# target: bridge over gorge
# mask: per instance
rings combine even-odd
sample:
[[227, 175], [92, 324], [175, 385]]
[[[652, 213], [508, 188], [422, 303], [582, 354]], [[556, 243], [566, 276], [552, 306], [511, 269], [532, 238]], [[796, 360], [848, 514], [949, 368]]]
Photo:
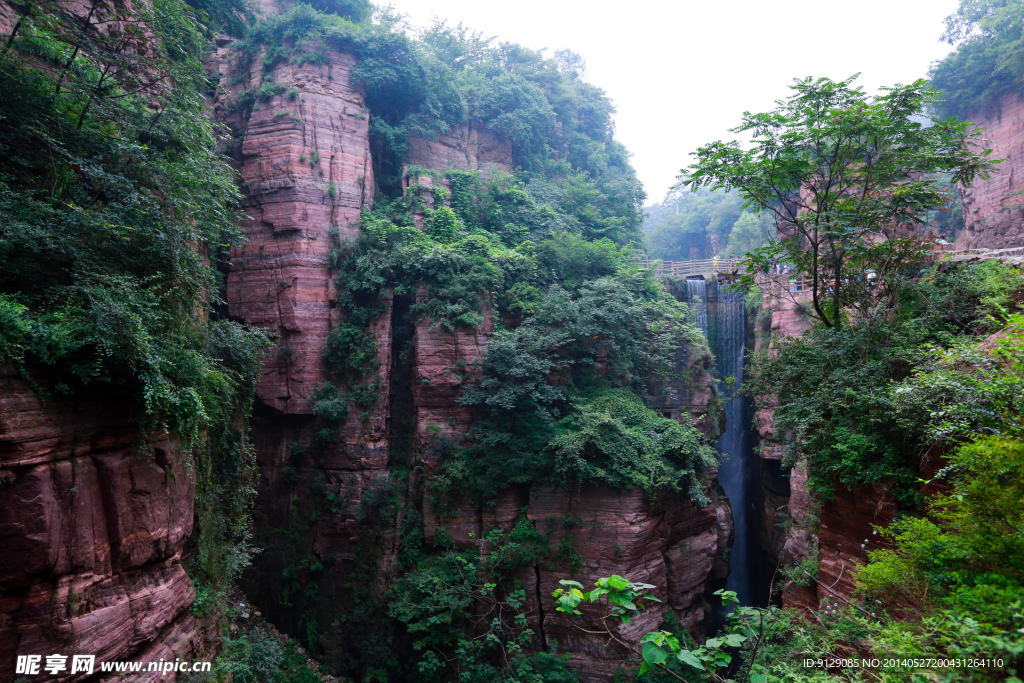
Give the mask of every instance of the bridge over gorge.
[[681, 261], [659, 260], [646, 258], [638, 260], [638, 265], [643, 268], [654, 269], [656, 277], [682, 277], [713, 274], [721, 274], [746, 271], [746, 266], [742, 258], [731, 257], [722, 259], [700, 259]]
[[[733, 275], [747, 272], [747, 266], [743, 258], [732, 257], [721, 259], [697, 259], [681, 261], [662, 260], [643, 258], [636, 263], [641, 267], [655, 270], [656, 277], [686, 277], [714, 275], [720, 280], [731, 280]], [[979, 249], [957, 250], [950, 244], [938, 245], [933, 255], [937, 261], [946, 260], [954, 263], [959, 262], [995, 259], [1024, 268], [1024, 246], [999, 249]], [[792, 292], [804, 291], [804, 276], [798, 273], [778, 272], [758, 274], [758, 284], [768, 284], [772, 289], [787, 288]]]

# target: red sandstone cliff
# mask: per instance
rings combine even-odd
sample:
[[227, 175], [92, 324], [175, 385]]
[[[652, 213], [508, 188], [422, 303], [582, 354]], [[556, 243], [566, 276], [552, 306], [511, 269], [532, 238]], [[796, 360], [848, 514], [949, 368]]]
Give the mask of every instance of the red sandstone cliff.
[[445, 135], [439, 135], [432, 139], [410, 137], [405, 159], [407, 164], [445, 171], [454, 169], [465, 170], [486, 170], [511, 171], [513, 164], [512, 154], [508, 145], [477, 121], [471, 121], [459, 126]]
[[955, 243], [959, 249], [978, 248], [995, 249], [1024, 246], [1024, 197], [1019, 194], [1024, 188], [1024, 95], [1008, 94], [987, 112], [973, 112], [966, 117], [984, 128], [984, 137], [990, 141], [985, 145], [992, 150], [992, 158], [1004, 160], [988, 180], [977, 179], [970, 188], [961, 188], [965, 226], [956, 236]]
[[[557, 545], [571, 535], [581, 562], [577, 577], [585, 581], [616, 573], [658, 585], [667, 602], [630, 627], [628, 635], [637, 638], [644, 626], [654, 629], [671, 606], [687, 627], [696, 628], [706, 617], [705, 586], [713, 565], [722, 573], [721, 555], [730, 537], [727, 502], [698, 509], [684, 499], [649, 501], [638, 491], [613, 492], [597, 486], [571, 493], [537, 485], [504, 491], [495, 507], [455, 500], [442, 516], [426, 492], [425, 482], [437, 467], [436, 440], [462, 440], [472, 427], [475, 413], [457, 401], [487, 349], [492, 326], [490, 313], [479, 327], [452, 332], [411, 315], [412, 297], [391, 297], [373, 328], [378, 350], [379, 401], [363, 413], [353, 408], [333, 441], [322, 439], [308, 399], [314, 388], [328, 379], [322, 358], [330, 328], [338, 322], [328, 258], [332, 227], [342, 241], [357, 236], [360, 210], [370, 207], [374, 186], [363, 91], [349, 81], [354, 57], [331, 51], [329, 64], [278, 65], [265, 74], [259, 60], [243, 65], [229, 47], [213, 55], [223, 83], [237, 83], [214, 102], [215, 112], [240, 141], [238, 160], [246, 199], [245, 247], [232, 252], [226, 292], [231, 314], [250, 324], [271, 328], [280, 337], [276, 354], [265, 363], [252, 425], [260, 472], [256, 544], [266, 547], [245, 586], [266, 615], [287, 631], [298, 635], [312, 622], [329, 626], [324, 642], [330, 660], [351, 636], [336, 624], [342, 606], [351, 603], [353, 579], [385, 586], [391, 578], [405, 515], [419, 509], [427, 541], [443, 528], [461, 545], [491, 529], [511, 529], [528, 505], [528, 518]], [[571, 569], [561, 566], [554, 570], [527, 567], [532, 625], [543, 648], [550, 638], [571, 643], [586, 681], [608, 680], [622, 657], [599, 640], [561, 632], [552, 614], [550, 594]], [[411, 139], [405, 163], [433, 169], [511, 169], [510, 148], [474, 123], [433, 140]], [[709, 433], [716, 430], [704, 417], [713, 398], [706, 359], [697, 359], [696, 385], [660, 409], [674, 416], [690, 415]], [[268, 81], [279, 84], [281, 93], [248, 109], [231, 106], [240, 93]], [[388, 465], [411, 469], [407, 486], [393, 479]], [[566, 518], [580, 519], [578, 530], [563, 526]], [[707, 491], [716, 498], [713, 477]]]
[[140, 449], [141, 432], [126, 396], [95, 390], [88, 400], [64, 400], [52, 395], [43, 404], [36, 390], [11, 367], [0, 367], [0, 548], [0, 680], [13, 680], [16, 655], [93, 654], [97, 661], [196, 658], [201, 654], [201, 631], [189, 610], [194, 598], [194, 589], [181, 563], [183, 549], [192, 531], [194, 477], [174, 443], [154, 437]]
[[[856, 567], [867, 563], [867, 551], [876, 548], [871, 544], [878, 540], [873, 527], [887, 525], [896, 511], [895, 499], [885, 486], [862, 487], [852, 492], [839, 487], [833, 499], [823, 503], [814, 499], [807, 491], [807, 465], [803, 460], [797, 461], [786, 475], [781, 475], [779, 467], [786, 454], [780, 435], [776, 433], [773, 418], [776, 404], [773, 396], [759, 396], [757, 400], [756, 426], [760, 442], [763, 523], [760, 533], [761, 547], [787, 567], [817, 559], [817, 583], [803, 575], [804, 587], [790, 580], [783, 585], [783, 606], [816, 609], [823, 600], [834, 602], [851, 598]], [[812, 321], [800, 308], [809, 304], [809, 292], [791, 292], [788, 276], [769, 276], [762, 281], [763, 307], [761, 323], [755, 330], [756, 348], [771, 351], [773, 341], [786, 336], [800, 337], [810, 329]]]
[[[220, 49], [211, 61], [226, 82], [243, 74], [245, 78], [215, 100], [214, 113], [241, 139], [240, 171], [249, 219], [242, 227], [248, 243], [232, 251], [226, 297], [231, 314], [255, 326], [267, 328], [279, 335], [277, 353], [266, 365], [256, 393], [265, 405], [287, 414], [309, 414], [308, 396], [326, 377], [322, 356], [332, 324], [333, 283], [327, 267], [333, 228], [341, 241], [357, 235], [361, 210], [371, 206], [374, 188], [369, 148], [369, 121], [362, 91], [349, 81], [355, 58], [332, 50], [327, 64], [295, 64], [283, 62], [266, 71], [258, 59], [247, 65], [238, 64], [239, 55], [229, 47]], [[256, 102], [253, 108], [231, 111], [240, 92], [258, 89], [267, 80], [279, 84], [280, 94]]]

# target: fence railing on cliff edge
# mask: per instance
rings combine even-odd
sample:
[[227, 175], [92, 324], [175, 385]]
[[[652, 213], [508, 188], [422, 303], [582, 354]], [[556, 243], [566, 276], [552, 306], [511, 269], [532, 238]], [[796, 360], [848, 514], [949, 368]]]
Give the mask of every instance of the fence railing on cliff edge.
[[637, 261], [637, 265], [643, 268], [654, 269], [656, 277], [672, 276], [683, 277], [681, 276], [715, 273], [745, 272], [746, 268], [742, 258], [731, 257], [726, 259], [700, 259], [681, 261], [662, 260], [642, 258]]

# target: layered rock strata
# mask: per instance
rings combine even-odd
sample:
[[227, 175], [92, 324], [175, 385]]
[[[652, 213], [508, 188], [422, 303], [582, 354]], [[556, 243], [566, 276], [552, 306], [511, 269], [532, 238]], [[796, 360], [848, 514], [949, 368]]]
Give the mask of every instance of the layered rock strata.
[[984, 128], [985, 147], [992, 150], [991, 159], [1006, 159], [997, 166], [989, 179], [978, 179], [968, 188], [960, 188], [965, 226], [955, 237], [955, 244], [958, 249], [1024, 247], [1024, 196], [1019, 195], [1024, 186], [1024, 96], [1012, 93], [1005, 96], [988, 111], [972, 112], [966, 117]]
[[446, 135], [436, 135], [433, 139], [409, 137], [405, 160], [407, 164], [445, 171], [452, 170], [490, 170], [510, 172], [514, 163], [509, 145], [477, 121], [471, 121], [456, 127]]
[[[247, 76], [214, 101], [214, 113], [233, 130], [248, 218], [242, 227], [247, 243], [232, 250], [226, 293], [230, 313], [252, 325], [267, 328], [278, 335], [277, 351], [265, 365], [256, 393], [264, 404], [286, 414], [310, 414], [309, 395], [327, 379], [322, 359], [330, 329], [337, 319], [333, 312], [333, 285], [329, 270], [329, 254], [335, 242], [353, 239], [358, 233], [360, 211], [371, 206], [374, 189], [373, 170], [369, 149], [369, 119], [363, 92], [350, 81], [355, 57], [330, 50], [325, 64], [283, 62], [265, 71], [261, 59], [245, 64], [238, 53], [226, 46], [216, 53], [210, 63], [220, 71], [222, 83], [236, 80], [240, 72]], [[251, 93], [277, 93], [260, 99]], [[256, 97], [255, 103], [247, 107], [248, 97]]]
[[[331, 51], [327, 65], [280, 64], [265, 73], [259, 60], [243, 65], [230, 49], [223, 49], [212, 59], [224, 82], [237, 82], [213, 103], [218, 118], [233, 130], [249, 220], [242, 225], [248, 243], [232, 252], [226, 292], [231, 315], [279, 334], [278, 349], [265, 364], [252, 425], [260, 475], [257, 508], [257, 544], [266, 548], [246, 582], [246, 588], [267, 616], [289, 633], [306, 635], [312, 625], [323, 631], [329, 660], [351, 636], [336, 622], [352, 599], [353, 580], [367, 581], [383, 589], [393, 579], [398, 545], [409, 514], [422, 515], [422, 533], [431, 542], [442, 529], [460, 545], [476, 543], [488, 529], [510, 530], [524, 515], [557, 546], [574, 542], [579, 560], [576, 576], [585, 581], [616, 573], [657, 585], [665, 602], [624, 634], [635, 639], [644, 625], [655, 628], [668, 609], [673, 609], [686, 627], [696, 629], [707, 617], [706, 580], [711, 571], [725, 572], [722, 552], [731, 538], [727, 503], [697, 508], [684, 498], [649, 501], [638, 491], [613, 492], [595, 486], [571, 493], [540, 485], [515, 487], [501, 493], [495, 505], [475, 505], [466, 500], [445, 501], [442, 515], [425, 486], [440, 464], [440, 444], [465, 441], [476, 415], [458, 401], [487, 350], [493, 326], [488, 300], [480, 301], [485, 321], [474, 329], [451, 330], [411, 312], [428, 294], [423, 288], [413, 296], [388, 296], [372, 329], [377, 345], [377, 401], [366, 410], [351, 408], [345, 422], [329, 429], [312, 414], [310, 394], [330, 376], [322, 360], [331, 328], [338, 323], [329, 258], [332, 242], [357, 236], [360, 210], [370, 207], [373, 183], [367, 116], [362, 91], [349, 80], [355, 58]], [[452, 169], [509, 170], [513, 161], [508, 145], [474, 123], [432, 140], [411, 139], [404, 164], [445, 171]], [[553, 587], [574, 570], [571, 562], [554, 569], [524, 567], [538, 649], [563, 638], [550, 607]], [[709, 434], [718, 430], [706, 416], [713, 397], [706, 359], [696, 359], [690, 383], [659, 409], [673, 417], [692, 419]], [[575, 635], [576, 661], [588, 681], [608, 680], [618, 661], [602, 640]], [[433, 206], [432, 179], [425, 175], [402, 184]], [[277, 93], [247, 108], [236, 103], [270, 81]], [[395, 466], [408, 473], [406, 480], [392, 476]], [[715, 499], [714, 477], [708, 483], [708, 494]], [[680, 364], [692, 363], [681, 350]]]
[[114, 392], [94, 391], [88, 399], [69, 400], [50, 394], [44, 403], [38, 390], [47, 388], [41, 378], [31, 383], [11, 366], [0, 368], [0, 581], [0, 680], [14, 680], [17, 655], [95, 655], [97, 662], [126, 660], [147, 661], [163, 658], [195, 659], [203, 650], [200, 630], [189, 610], [196, 594], [181, 562], [183, 549], [192, 532], [194, 475], [174, 442], [155, 436], [144, 437], [127, 397]]

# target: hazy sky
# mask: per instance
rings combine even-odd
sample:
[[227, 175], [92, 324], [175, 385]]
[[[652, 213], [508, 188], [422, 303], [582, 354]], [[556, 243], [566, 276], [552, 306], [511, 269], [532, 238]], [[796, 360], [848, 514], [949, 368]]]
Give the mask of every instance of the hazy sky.
[[435, 16], [535, 49], [572, 49], [587, 60], [586, 80], [605, 90], [617, 106], [616, 135], [633, 154], [632, 162], [648, 194], [648, 203], [661, 200], [681, 168], [689, 163], [689, 154], [700, 145], [718, 139], [733, 139], [727, 129], [738, 124], [743, 111], [765, 111], [786, 94], [793, 77], [822, 76], [839, 79], [861, 72], [860, 82], [871, 93], [879, 86], [908, 82], [926, 75], [930, 62], [948, 54], [949, 46], [939, 42], [945, 16], [956, 10], [957, 0], [718, 0], [655, 2], [651, 0], [570, 2], [563, 0], [381, 0], [407, 15], [412, 26], [427, 26]]

